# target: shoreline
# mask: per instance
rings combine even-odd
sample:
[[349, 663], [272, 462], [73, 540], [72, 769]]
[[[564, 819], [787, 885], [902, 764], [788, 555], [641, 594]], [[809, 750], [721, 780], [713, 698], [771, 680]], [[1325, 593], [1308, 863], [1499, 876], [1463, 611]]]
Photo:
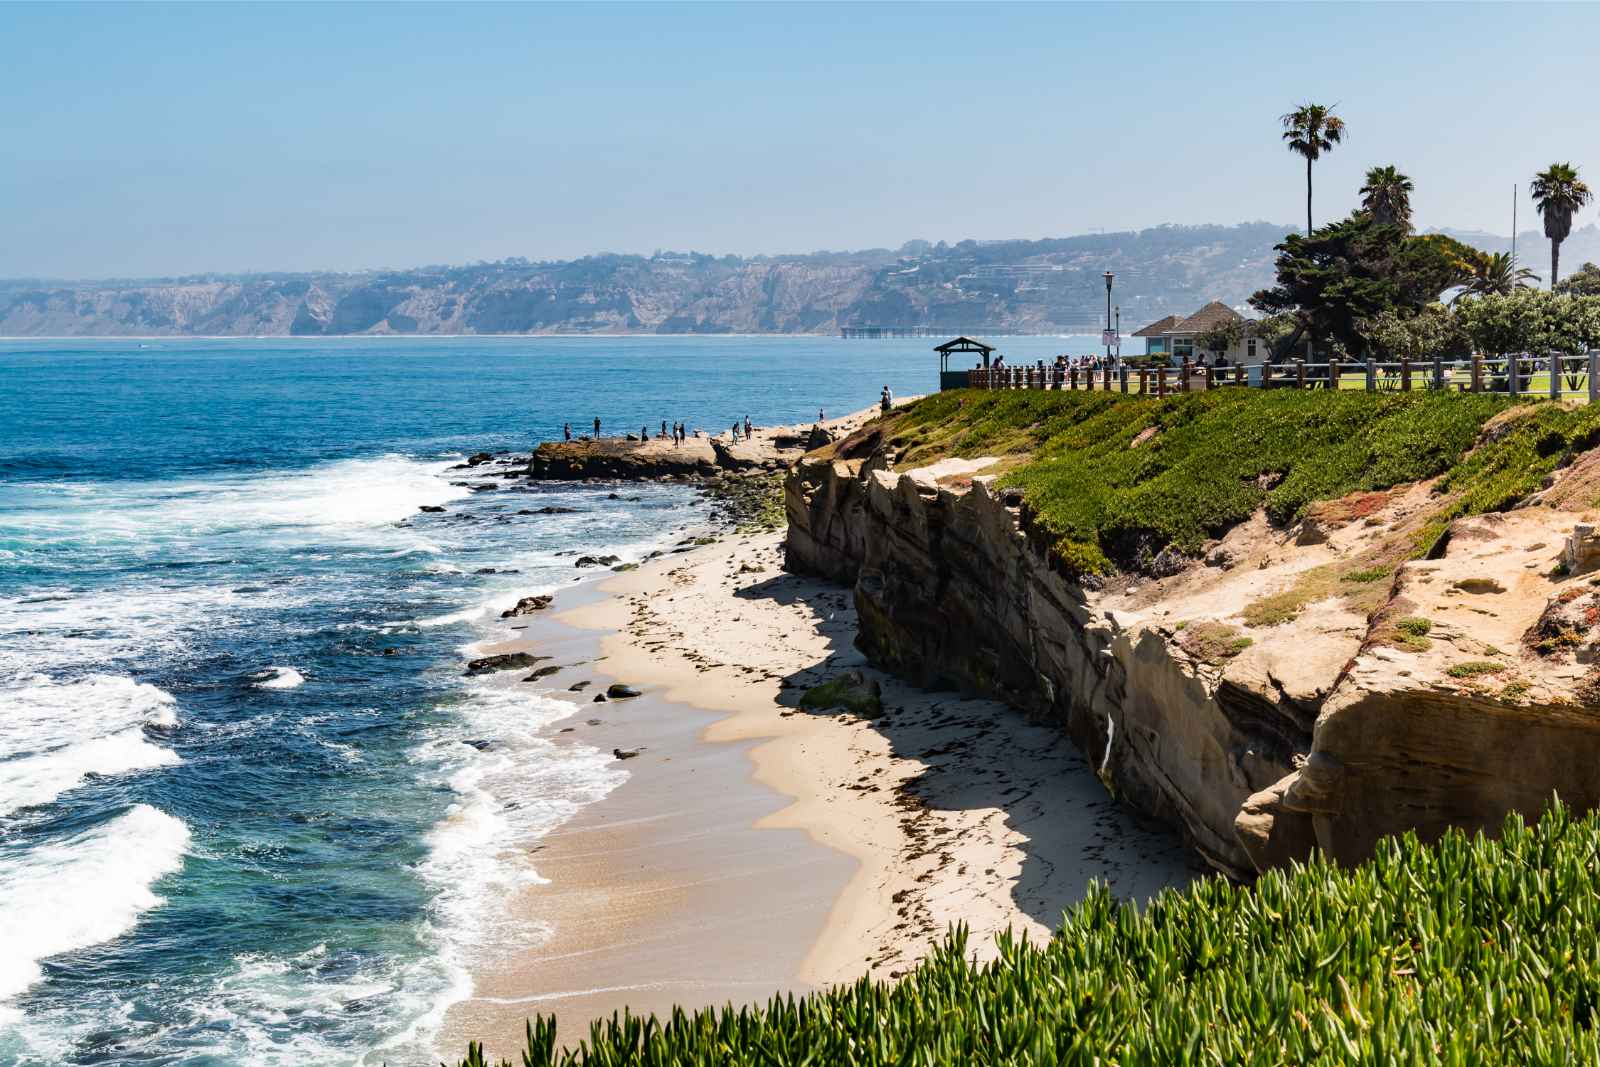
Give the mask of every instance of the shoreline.
[[[435, 1051], [451, 1060], [474, 1038], [492, 1055], [516, 1055], [528, 1016], [556, 1013], [563, 1044], [583, 1039], [592, 1019], [724, 1002], [749, 1003], [863, 977], [894, 979], [923, 957], [953, 922], [967, 923], [978, 958], [995, 956], [994, 936], [1009, 927], [1036, 940], [1047, 938], [1066, 908], [1098, 877], [1120, 896], [1141, 901], [1207, 872], [1172, 833], [1142, 826], [1113, 800], [1059, 728], [1034, 724], [998, 702], [920, 691], [870, 668], [853, 645], [855, 616], [850, 590], [781, 570], [783, 532], [720, 535], [715, 542], [604, 577], [505, 644], [484, 643], [486, 652], [536, 645], [559, 662], [581, 654], [590, 693], [615, 681], [638, 686], [643, 697], [594, 705], [557, 725], [562, 735], [604, 747], [643, 746], [626, 764], [629, 779], [533, 845], [532, 863], [543, 881], [510, 904], [513, 917], [550, 933], [536, 945], [496, 944], [494, 961], [472, 967], [474, 994], [448, 1008]], [[852, 670], [881, 685], [882, 717], [798, 710], [802, 691]]]

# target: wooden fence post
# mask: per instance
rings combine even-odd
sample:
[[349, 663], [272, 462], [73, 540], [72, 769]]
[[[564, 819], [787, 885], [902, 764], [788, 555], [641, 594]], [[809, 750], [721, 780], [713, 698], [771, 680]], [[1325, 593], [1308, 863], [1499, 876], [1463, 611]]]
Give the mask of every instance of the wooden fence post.
[[1443, 365], [1443, 360], [1438, 356], [1433, 357], [1433, 389], [1441, 391], [1445, 389], [1445, 381]]
[[1129, 368], [1125, 363], [1119, 366], [1120, 392], [1125, 395], [1129, 393]]
[[1236, 364], [1235, 369], [1235, 384], [1241, 386], [1246, 385], [1246, 372], [1245, 367], [1241, 364]]
[[1483, 363], [1481, 355], [1475, 352], [1472, 356], [1471, 360], [1470, 383], [1470, 391], [1474, 393], [1482, 392], [1483, 378]]
[[1376, 362], [1369, 356], [1366, 362], [1366, 391], [1376, 391]]
[[1270, 362], [1263, 362], [1261, 370], [1261, 388], [1264, 389], [1270, 388], [1272, 370], [1272, 366]]
[[1520, 392], [1520, 384], [1519, 358], [1515, 353], [1508, 355], [1506, 365], [1509, 396], [1516, 397]]
[[1303, 391], [1306, 387], [1306, 364], [1304, 359], [1296, 359], [1296, 388]]
[[1401, 390], [1407, 392], [1411, 391], [1412, 380], [1411, 377], [1411, 360], [1407, 357], [1402, 357], [1401, 362]]
[[1165, 366], [1157, 367], [1157, 398], [1164, 398], [1166, 395], [1166, 373], [1167, 369]]
[[1548, 359], [1550, 378], [1550, 399], [1559, 400], [1562, 394], [1562, 387], [1563, 357], [1558, 353], [1553, 352]]
[[1144, 367], [1140, 367], [1138, 371], [1138, 394], [1142, 396], [1147, 395], [1148, 391], [1147, 384], [1148, 369]]
[[1591, 405], [1600, 402], [1600, 375], [1596, 375], [1600, 368], [1600, 352], [1591, 351], [1587, 355], [1588, 398]]
[[1181, 360], [1180, 369], [1180, 379], [1178, 385], [1178, 391], [1186, 394], [1189, 390], [1189, 382], [1192, 371], [1189, 359], [1185, 357]]
[[1339, 385], [1341, 372], [1339, 366], [1339, 362], [1335, 357], [1329, 356], [1327, 388], [1335, 391], [1339, 389]]

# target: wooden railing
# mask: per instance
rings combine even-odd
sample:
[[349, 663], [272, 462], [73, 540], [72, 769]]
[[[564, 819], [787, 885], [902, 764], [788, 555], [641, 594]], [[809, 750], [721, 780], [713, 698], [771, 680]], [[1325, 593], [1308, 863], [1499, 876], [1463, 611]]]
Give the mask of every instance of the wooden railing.
[[1363, 389], [1369, 391], [1455, 390], [1463, 392], [1500, 392], [1512, 395], [1581, 399], [1600, 403], [1600, 351], [1571, 356], [1534, 357], [1524, 354], [1453, 361], [1333, 361], [1312, 364], [1301, 360], [1276, 365], [1211, 367], [1183, 363], [1176, 367], [1102, 367], [1098, 369], [1031, 365], [969, 370], [966, 375], [969, 388], [1103, 391], [1159, 396], [1221, 388]]

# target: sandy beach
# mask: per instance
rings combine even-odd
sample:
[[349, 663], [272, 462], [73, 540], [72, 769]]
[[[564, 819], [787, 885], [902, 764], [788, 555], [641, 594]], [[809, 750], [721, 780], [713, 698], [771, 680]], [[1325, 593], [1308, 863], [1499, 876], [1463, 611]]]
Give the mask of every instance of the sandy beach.
[[[539, 842], [531, 862], [545, 882], [522, 893], [511, 909], [542, 935], [525, 950], [505, 942], [474, 973], [475, 995], [450, 1010], [440, 1041], [440, 1055], [457, 1055], [471, 1036], [497, 1054], [515, 1053], [528, 1015], [556, 1013], [566, 1042], [585, 1035], [589, 1020], [619, 1012], [750, 1001], [868, 975], [893, 980], [957, 922], [967, 923], [977, 956], [993, 955], [994, 935], [1009, 928], [1042, 939], [1094, 878], [1137, 901], [1203, 873], [1197, 860], [1168, 831], [1141, 826], [1116, 804], [1058, 728], [1031, 724], [1004, 704], [915, 689], [872, 669], [852, 644], [857, 623], [849, 589], [782, 571], [782, 533], [725, 536], [566, 595], [497, 651], [534, 647], [570, 668], [538, 684], [560, 688], [585, 679], [584, 703], [556, 736], [626, 753], [627, 782]], [[884, 713], [875, 718], [797, 708], [802, 692], [852, 670], [879, 683]], [[638, 698], [588, 704], [612, 681], [639, 687]]]

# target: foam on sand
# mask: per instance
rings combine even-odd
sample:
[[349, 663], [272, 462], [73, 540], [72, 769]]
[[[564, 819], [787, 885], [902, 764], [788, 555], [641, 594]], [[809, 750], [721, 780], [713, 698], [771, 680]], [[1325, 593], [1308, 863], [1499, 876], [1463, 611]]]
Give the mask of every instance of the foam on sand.
[[180, 869], [191, 835], [182, 821], [142, 803], [110, 821], [60, 841], [40, 845], [20, 855], [0, 854], [0, 946], [0, 1002], [23, 992], [42, 978], [42, 960], [111, 940], [131, 930], [142, 913], [165, 902], [151, 888], [158, 879]]

